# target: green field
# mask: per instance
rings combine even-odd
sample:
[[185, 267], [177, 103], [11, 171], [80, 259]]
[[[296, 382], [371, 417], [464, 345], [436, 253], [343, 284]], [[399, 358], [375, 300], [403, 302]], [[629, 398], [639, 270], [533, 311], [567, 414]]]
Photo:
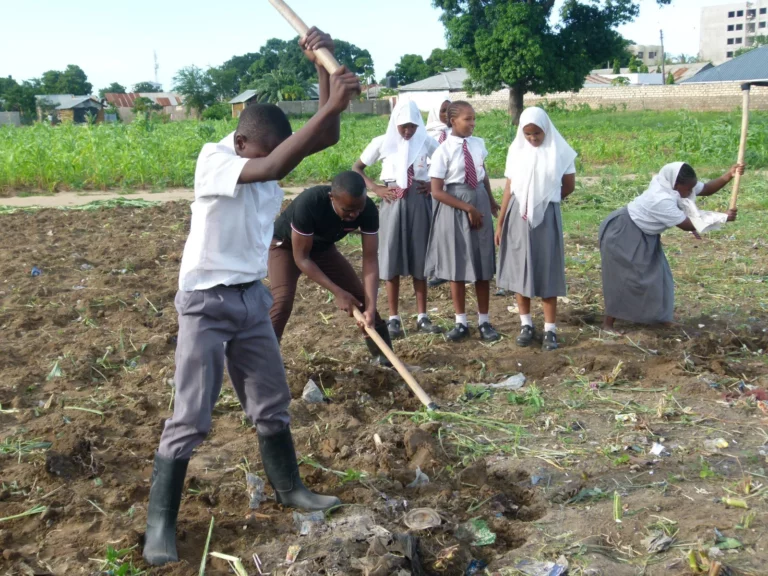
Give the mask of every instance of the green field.
[[[113, 124], [90, 126], [67, 125], [54, 127], [40, 124], [22, 128], [5, 127], [0, 130], [0, 187], [3, 191], [161, 188], [193, 186], [196, 157], [204, 143], [220, 139], [235, 128], [235, 120], [198, 122]], [[704, 175], [718, 174], [735, 161], [739, 139], [740, 113], [573, 111], [554, 110], [551, 115], [559, 130], [579, 153], [577, 168], [580, 175], [618, 176], [632, 174], [646, 176], [670, 161], [686, 160]], [[341, 139], [338, 145], [303, 162], [287, 179], [286, 183], [327, 182], [338, 172], [349, 168], [370, 140], [386, 131], [387, 117], [344, 116]], [[513, 132], [505, 112], [479, 115], [476, 135], [485, 139], [490, 155], [487, 163], [491, 177], [502, 177], [506, 154]], [[768, 112], [754, 112], [751, 118], [747, 160], [751, 169], [768, 168]], [[296, 130], [303, 124], [304, 119], [293, 119]]]

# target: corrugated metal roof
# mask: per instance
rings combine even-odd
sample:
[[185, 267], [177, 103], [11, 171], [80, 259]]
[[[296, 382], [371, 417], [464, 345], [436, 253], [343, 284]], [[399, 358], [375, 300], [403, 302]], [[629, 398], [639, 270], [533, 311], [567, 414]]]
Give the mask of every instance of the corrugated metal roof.
[[464, 90], [464, 83], [469, 77], [466, 69], [459, 68], [452, 71], [441, 73], [423, 80], [399, 87], [399, 90], [403, 92], [422, 91], [460, 91]]
[[90, 107], [100, 107], [99, 103], [93, 96], [77, 96], [69, 94], [58, 94], [56, 95], [36, 95], [35, 98], [38, 103], [43, 100], [48, 101], [56, 105], [56, 110], [62, 110], [71, 109], [90, 101]]
[[585, 82], [585, 87], [595, 87], [610, 86], [612, 83], [611, 79], [605, 77], [597, 74], [591, 74], [586, 77]]
[[256, 90], [246, 90], [228, 102], [231, 104], [235, 104], [242, 103], [246, 102], [256, 96], [257, 92]]
[[683, 83], [733, 82], [743, 81], [768, 80], [768, 46], [763, 46], [752, 50], [720, 65], [700, 72], [691, 78], [687, 79]]
[[104, 98], [111, 104], [119, 108], [132, 108], [137, 98], [141, 97], [150, 99], [155, 103], [163, 107], [183, 105], [183, 99], [181, 95], [174, 93], [159, 92], [157, 93], [105, 93]]

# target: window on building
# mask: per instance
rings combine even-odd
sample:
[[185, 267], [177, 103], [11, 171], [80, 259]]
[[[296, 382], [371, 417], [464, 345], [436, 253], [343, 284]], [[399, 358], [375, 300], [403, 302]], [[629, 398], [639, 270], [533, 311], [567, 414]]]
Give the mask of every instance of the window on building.
[[655, 59], [657, 54], [656, 52], [649, 52], [648, 54], [648, 58], [651, 59]]
[[728, 51], [726, 54], [727, 59], [728, 58], [732, 58], [734, 53], [732, 51]]
[[760, 8], [759, 14], [764, 15], [767, 13], [768, 13], [768, 9], [766, 8]]
[[727, 40], [727, 44], [729, 45], [733, 45], [734, 43], [734, 39], [732, 38], [728, 38]]
[[766, 22], [760, 22], [759, 24], [759, 28], [766, 28]]
[[756, 15], [756, 9], [748, 9], [747, 12], [747, 18], [754, 18]]
[[737, 26], [736, 24], [736, 30], [738, 31], [743, 30], [743, 26], [742, 24], [738, 24]]
[[737, 17], [743, 17], [744, 15], [744, 11], [742, 10], [738, 10], [736, 14]]
[[731, 11], [727, 13], [729, 18], [733, 18], [735, 16], [735, 12]]
[[642, 59], [644, 55], [644, 52], [642, 51], [638, 51], [636, 54], [637, 58]]
[[742, 44], [743, 40], [742, 38], [736, 38], [735, 41], [736, 44]]
[[728, 25], [727, 27], [727, 31], [734, 31], [734, 25]]

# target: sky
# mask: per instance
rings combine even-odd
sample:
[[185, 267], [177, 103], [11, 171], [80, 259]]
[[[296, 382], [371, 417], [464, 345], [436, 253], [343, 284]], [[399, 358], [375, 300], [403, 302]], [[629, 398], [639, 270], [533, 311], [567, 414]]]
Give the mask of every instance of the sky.
[[[85, 71], [96, 92], [115, 81], [129, 88], [137, 82], [154, 79], [153, 51], [158, 51], [159, 79], [165, 89], [170, 90], [175, 72], [186, 65], [218, 66], [234, 55], [257, 51], [271, 36], [289, 40], [296, 34], [266, 0], [231, 2], [192, 0], [177, 3], [142, 0], [90, 4], [88, 9], [56, 0], [0, 1], [0, 77], [10, 75], [19, 80], [38, 77], [46, 70], [62, 70], [69, 64], [77, 64]], [[375, 65], [377, 78], [381, 78], [406, 53], [428, 56], [433, 48], [445, 48], [444, 29], [439, 20], [440, 11], [432, 7], [431, 0], [388, 0], [379, 3], [356, 0], [289, 0], [289, 4], [304, 21], [371, 52]], [[702, 6], [724, 3], [717, 0], [673, 0], [673, 7], [658, 8], [655, 0], [640, 0], [640, 17], [634, 22], [619, 29], [624, 36], [640, 44], [657, 44], [660, 27], [665, 30], [665, 49], [669, 54], [698, 53], [700, 10]], [[407, 15], [409, 21], [418, 22], [418, 27], [409, 27], [404, 19]]]

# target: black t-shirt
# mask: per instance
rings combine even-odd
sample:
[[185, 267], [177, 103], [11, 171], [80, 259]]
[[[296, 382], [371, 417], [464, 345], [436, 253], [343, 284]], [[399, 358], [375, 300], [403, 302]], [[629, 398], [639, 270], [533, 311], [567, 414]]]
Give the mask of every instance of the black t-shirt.
[[367, 197], [364, 209], [354, 221], [344, 221], [337, 215], [332, 206], [330, 196], [331, 186], [320, 185], [307, 189], [294, 199], [284, 211], [280, 214], [275, 223], [273, 237], [279, 241], [290, 244], [292, 230], [304, 236], [313, 236], [313, 250], [326, 250], [352, 232], [358, 229], [364, 234], [377, 234], [379, 227], [379, 216], [377, 207], [371, 199]]

